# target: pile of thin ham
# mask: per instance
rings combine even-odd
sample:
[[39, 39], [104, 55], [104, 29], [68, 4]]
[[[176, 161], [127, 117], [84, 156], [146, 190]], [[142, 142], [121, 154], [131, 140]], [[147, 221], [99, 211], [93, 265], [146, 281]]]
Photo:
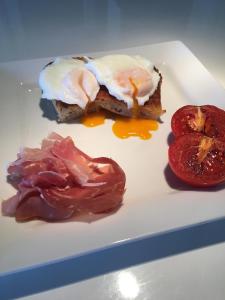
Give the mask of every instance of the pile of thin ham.
[[67, 219], [82, 213], [91, 213], [95, 214], [108, 212], [117, 208], [121, 205], [125, 188], [125, 174], [118, 164], [111, 159], [103, 157], [97, 158], [91, 158], [76, 148], [71, 138], [69, 137], [64, 138], [55, 133], [51, 133], [47, 138], [42, 141], [41, 149], [24, 148], [18, 155], [18, 159], [9, 166], [8, 170], [9, 176], [9, 180], [18, 190], [17, 194], [2, 203], [2, 211], [4, 215], [15, 216], [17, 221], [24, 221], [39, 218], [49, 221], [62, 220]]

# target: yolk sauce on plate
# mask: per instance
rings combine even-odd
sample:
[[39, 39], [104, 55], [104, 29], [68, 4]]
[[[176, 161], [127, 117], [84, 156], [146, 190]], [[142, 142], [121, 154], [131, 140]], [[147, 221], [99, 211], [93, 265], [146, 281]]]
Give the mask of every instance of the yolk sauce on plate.
[[104, 124], [106, 117], [105, 113], [102, 110], [101, 112], [91, 113], [87, 115], [86, 113], [81, 120], [81, 123], [87, 127], [95, 127], [99, 125]]
[[145, 140], [150, 139], [152, 135], [151, 135], [150, 131], [157, 130], [158, 126], [158, 125], [157, 121], [153, 120], [134, 118], [125, 118], [121, 117], [116, 119], [112, 127], [112, 129], [115, 135], [120, 138], [125, 139], [132, 136], [136, 136], [140, 138]]
[[[113, 124], [112, 129], [113, 133], [118, 137], [122, 139], [124, 139], [128, 138], [132, 136], [136, 136], [144, 140], [150, 139], [152, 135], [151, 135], [150, 131], [154, 131], [158, 129], [158, 122], [154, 120], [142, 119], [134, 117], [130, 118], [124, 117], [116, 117]], [[93, 127], [98, 126], [104, 123], [106, 118], [109, 114], [106, 112], [100, 111], [102, 112], [92, 113], [84, 116], [81, 121], [84, 126], [89, 127]]]

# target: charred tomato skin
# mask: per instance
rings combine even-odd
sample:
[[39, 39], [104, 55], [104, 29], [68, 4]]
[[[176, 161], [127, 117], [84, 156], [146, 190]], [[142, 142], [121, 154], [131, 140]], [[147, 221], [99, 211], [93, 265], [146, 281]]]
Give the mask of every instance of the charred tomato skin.
[[[211, 105], [196, 106], [192, 105], [186, 105], [177, 110], [172, 117], [171, 121], [171, 125], [172, 131], [175, 137], [189, 133], [197, 132], [213, 138], [218, 138], [225, 141], [225, 111], [215, 106]], [[198, 130], [192, 126], [191, 127], [191, 123], [198, 116], [198, 112], [200, 112], [202, 117], [204, 118], [203, 122], [202, 127], [198, 128]]]
[[[189, 133], [191, 134], [186, 134], [179, 137], [171, 144], [168, 151], [169, 163], [170, 167], [177, 177], [186, 183], [192, 186], [199, 187], [207, 187], [214, 186], [221, 183], [225, 182], [225, 142], [220, 140], [216, 139], [209, 138], [201, 134], [197, 133]], [[206, 140], [213, 144], [204, 154], [201, 160], [199, 158], [199, 154], [201, 150], [200, 144]]]

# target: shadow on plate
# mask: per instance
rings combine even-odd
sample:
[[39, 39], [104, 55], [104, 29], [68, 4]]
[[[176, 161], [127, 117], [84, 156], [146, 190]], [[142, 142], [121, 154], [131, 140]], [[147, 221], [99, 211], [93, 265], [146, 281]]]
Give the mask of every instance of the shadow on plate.
[[[58, 118], [57, 113], [55, 109], [53, 103], [52, 105], [51, 100], [43, 99], [41, 97], [39, 104], [39, 106], [43, 113], [42, 115], [43, 117], [48, 119], [48, 120], [57, 122], [58, 123], [63, 123], [58, 120]], [[72, 121], [68, 121], [65, 123], [70, 124], [78, 124], [80, 123], [80, 119], [77, 119]]]
[[172, 144], [172, 143], [175, 139], [175, 138], [172, 132], [170, 132], [167, 138], [167, 143], [168, 145]]
[[51, 121], [55, 121], [58, 122], [57, 119], [57, 114], [53, 105], [51, 102], [51, 101], [44, 99], [40, 99], [39, 106], [41, 109], [43, 113], [42, 115], [45, 119], [46, 118]]

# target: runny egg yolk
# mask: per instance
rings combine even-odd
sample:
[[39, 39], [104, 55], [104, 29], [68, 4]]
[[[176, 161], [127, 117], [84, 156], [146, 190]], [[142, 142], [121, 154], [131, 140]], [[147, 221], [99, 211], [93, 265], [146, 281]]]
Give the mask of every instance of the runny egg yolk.
[[152, 135], [151, 135], [150, 131], [157, 130], [158, 126], [158, 125], [157, 121], [153, 120], [144, 119], [132, 118], [131, 119], [125, 118], [117, 118], [112, 128], [113, 131], [116, 136], [123, 139], [133, 136], [137, 136], [142, 139], [145, 140], [150, 139]]
[[87, 127], [95, 127], [99, 125], [104, 124], [106, 116], [104, 112], [97, 112], [95, 113], [85, 114], [81, 120], [82, 124], [86, 126]]
[[145, 70], [140, 68], [134, 68], [129, 70], [121, 71], [117, 72], [115, 79], [118, 85], [124, 89], [124, 93], [132, 97], [133, 98], [142, 97], [146, 95], [152, 88], [153, 84], [151, 75]]
[[131, 77], [129, 79], [130, 83], [133, 88], [133, 103], [132, 114], [132, 118], [137, 118], [139, 114], [139, 107], [137, 99], [138, 91], [138, 82], [136, 81]]
[[[138, 118], [139, 112], [139, 107], [137, 97], [145, 93], [145, 89], [148, 89], [149, 85], [151, 85], [151, 81], [146, 74], [132, 71], [132, 73], [128, 74], [121, 73], [117, 78], [121, 85], [128, 88], [128, 85], [131, 92], [133, 100], [132, 116], [131, 118], [123, 117], [116, 117], [116, 118], [112, 127], [113, 133], [118, 137], [122, 139], [128, 138], [132, 136], [136, 136], [144, 140], [150, 139], [152, 135], [151, 135], [150, 131], [154, 131], [158, 129], [158, 125], [157, 121], [153, 120], [145, 119]], [[85, 126], [90, 127], [94, 127], [100, 125], [104, 123], [107, 114], [103, 112], [99, 112], [86, 115], [82, 118], [82, 122]]]
[[[135, 118], [117, 117], [113, 124], [112, 129], [113, 133], [118, 137], [122, 139], [125, 139], [134, 136], [136, 136], [144, 140], [150, 139], [152, 135], [151, 135], [150, 131], [154, 131], [158, 129], [158, 122], [154, 120], [143, 119]], [[82, 124], [86, 126], [87, 127], [94, 127], [100, 125], [104, 123], [106, 118], [106, 113], [102, 112], [96, 112], [98, 113], [93, 113], [86, 115], [82, 118]]]
[[129, 80], [131, 87], [132, 85], [133, 91], [133, 99], [132, 118], [129, 119], [120, 117], [116, 119], [115, 123], [113, 125], [112, 129], [115, 135], [120, 138], [124, 139], [133, 136], [137, 136], [144, 140], [149, 139], [150, 139], [152, 135], [149, 131], [156, 130], [157, 130], [158, 126], [158, 125], [157, 121], [153, 120], [143, 119], [138, 118], [139, 112], [139, 107], [138, 103], [137, 98], [139, 91], [139, 87], [141, 86], [140, 82], [141, 81], [134, 77], [130, 77]]

